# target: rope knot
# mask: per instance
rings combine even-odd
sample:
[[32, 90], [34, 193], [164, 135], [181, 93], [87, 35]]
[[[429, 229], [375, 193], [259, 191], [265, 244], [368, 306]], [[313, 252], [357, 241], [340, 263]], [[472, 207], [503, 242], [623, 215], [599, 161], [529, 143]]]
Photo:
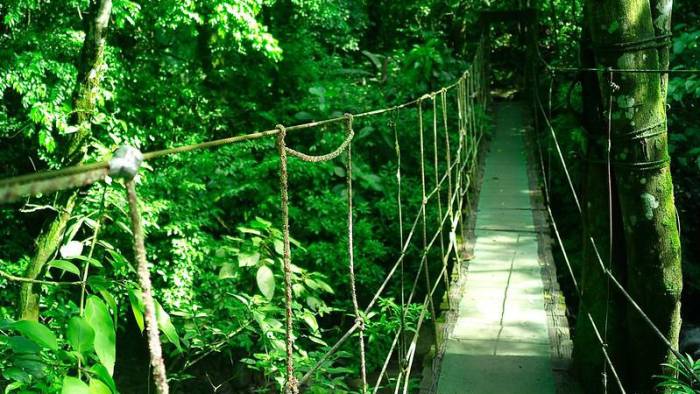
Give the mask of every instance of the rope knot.
[[123, 145], [116, 150], [113, 157], [109, 163], [109, 175], [114, 178], [121, 178], [127, 181], [132, 180], [137, 174], [143, 159], [143, 154], [136, 148], [127, 145]]
[[358, 327], [360, 331], [364, 331], [365, 329], [365, 323], [364, 319], [360, 316], [357, 316], [355, 320], [355, 323]]
[[351, 113], [345, 113], [344, 116], [345, 117], [347, 121], [349, 126], [352, 127], [352, 123], [354, 119], [354, 115]]

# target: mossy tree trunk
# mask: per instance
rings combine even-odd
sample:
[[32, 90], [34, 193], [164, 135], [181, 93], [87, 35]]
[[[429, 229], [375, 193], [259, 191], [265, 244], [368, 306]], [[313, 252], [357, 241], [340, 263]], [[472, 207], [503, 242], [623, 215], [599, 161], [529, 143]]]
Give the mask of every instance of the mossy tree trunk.
[[[79, 128], [64, 141], [62, 157], [64, 165], [76, 164], [84, 159], [87, 149], [87, 141], [91, 134], [91, 119], [96, 107], [95, 96], [105, 69], [104, 58], [105, 39], [112, 8], [112, 0], [91, 0], [88, 13], [85, 17], [85, 38], [80, 56], [76, 86], [73, 96], [74, 115], [71, 122]], [[35, 252], [25, 271], [25, 278], [35, 279], [42, 273], [47, 262], [51, 260], [59, 247], [65, 230], [77, 201], [77, 190], [59, 191], [54, 204], [59, 214], [46, 223], [37, 239]], [[39, 293], [35, 284], [26, 281], [21, 287], [19, 296], [18, 315], [20, 319], [37, 320], [39, 315]]]
[[[623, 282], [631, 295], [673, 345], [677, 346], [680, 323], [680, 297], [682, 286], [680, 247], [668, 154], [665, 103], [666, 84], [665, 77], [658, 73], [638, 73], [622, 72], [612, 74], [612, 84], [606, 72], [598, 74], [601, 98], [607, 112], [609, 98], [613, 101], [611, 114], [605, 113], [604, 118], [610, 116], [612, 132], [612, 159], [614, 163], [614, 180], [622, 216], [626, 262], [626, 276]], [[663, 49], [659, 49], [663, 40], [654, 39], [660, 31], [655, 21], [670, 23], [670, 7], [658, 9], [658, 4], [669, 4], [667, 0], [586, 0], [586, 9], [597, 66], [624, 69], [664, 69]], [[673, 362], [673, 355], [636, 311], [627, 306], [625, 335], [627, 339], [625, 356], [629, 362], [625, 384], [629, 392], [649, 393], [654, 391], [653, 375], [661, 373], [660, 363]], [[652, 7], [658, 12], [655, 19]]]

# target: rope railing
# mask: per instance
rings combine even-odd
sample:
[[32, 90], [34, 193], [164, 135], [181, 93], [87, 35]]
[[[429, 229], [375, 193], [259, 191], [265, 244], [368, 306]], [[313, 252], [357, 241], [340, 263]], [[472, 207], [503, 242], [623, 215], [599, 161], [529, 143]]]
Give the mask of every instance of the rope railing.
[[[441, 270], [437, 277], [428, 281], [427, 295], [422, 305], [421, 316], [414, 331], [418, 333], [426, 312], [426, 308], [430, 309], [431, 299], [438, 285], [446, 275], [447, 271], [446, 261], [453, 252], [457, 254], [461, 247], [457, 245], [456, 228], [458, 223], [462, 222], [464, 199], [469, 187], [469, 182], [462, 181], [475, 166], [475, 154], [483, 129], [480, 120], [475, 120], [469, 132], [480, 138], [469, 140], [468, 130], [469, 124], [461, 121], [467, 118], [466, 94], [458, 94], [459, 140], [455, 155], [457, 161], [451, 162], [432, 190], [421, 193], [424, 197], [406, 238], [403, 240], [403, 214], [399, 215], [399, 229], [402, 242], [401, 253], [362, 313], [366, 316], [371, 311], [398, 270], [403, 267], [406, 256], [419, 224], [423, 224], [428, 204], [432, 198], [438, 195], [445, 181], [455, 179], [456, 184], [450, 195], [446, 206], [450, 207], [439, 218], [439, 222], [428, 242], [427, 231], [421, 244], [421, 258], [407, 299], [402, 292], [402, 323], [406, 317], [406, 305], [410, 305], [417, 292], [419, 279], [425, 274], [429, 255], [438, 239], [443, 235], [445, 222], [450, 218], [450, 242], [441, 259], [442, 263]], [[306, 373], [299, 381], [300, 385], [308, 383], [312, 377], [326, 362], [352, 335], [360, 326], [356, 321], [344, 334]], [[411, 367], [415, 354], [409, 344], [409, 349], [399, 353], [398, 365], [403, 366], [396, 381], [395, 391], [399, 389], [402, 381], [405, 389], [411, 374]], [[474, 86], [480, 86], [480, 92], [485, 92], [485, 69], [474, 67], [475, 61], [472, 67], [465, 73], [457, 86], [459, 91], [465, 81], [474, 78]], [[403, 323], [401, 329], [395, 335], [382, 367], [382, 371], [375, 384], [373, 391], [379, 390], [390, 360], [401, 339], [405, 335]], [[394, 135], [398, 162], [400, 163], [400, 145], [398, 136]], [[486, 100], [482, 97], [478, 97], [481, 111], [485, 108]], [[418, 100], [435, 100], [436, 95], [427, 95]], [[402, 213], [401, 195], [397, 195], [398, 210]], [[397, 169], [397, 184], [401, 184], [400, 165]], [[420, 123], [422, 119], [420, 103], [417, 110]], [[446, 146], [449, 146], [449, 134], [446, 130]], [[435, 315], [432, 313], [434, 326], [435, 330]], [[444, 95], [447, 90], [442, 90], [439, 94]], [[437, 129], [437, 122], [433, 122], [433, 127]], [[419, 123], [419, 140], [421, 126]], [[445, 101], [445, 116], [447, 106]], [[463, 159], [470, 156], [470, 160]], [[447, 124], [446, 118], [443, 123]]]
[[[641, 318], [670, 352], [692, 379], [700, 383], [700, 379], [693, 368], [643, 310], [626, 289], [618, 280], [610, 268], [604, 262], [600, 254], [593, 234], [588, 233], [587, 227], [584, 226], [586, 242], [590, 244], [594, 253], [594, 259], [603, 274]], [[570, 194], [576, 206], [576, 211], [583, 222], [584, 215], [578, 194], [572, 180], [569, 167], [565, 159], [549, 114], [545, 109], [539, 91], [540, 79], [533, 64], [531, 70], [531, 75], [534, 82], [533, 93], [533, 108], [536, 113], [541, 115], [556, 150], [559, 164], [564, 174]], [[539, 161], [539, 169], [544, 183], [545, 201], [549, 220], [575, 291], [584, 306], [585, 302], [582, 292], [579, 286], [553, 213], [550, 206], [550, 193], [551, 185], [547, 183], [548, 176], [545, 169], [543, 148], [541, 143], [537, 137], [536, 145]], [[617, 388], [625, 394], [624, 386], [607, 350], [608, 346], [607, 341], [591, 314], [587, 313], [586, 318], [590, 322], [604, 358], [604, 370], [602, 376], [604, 389], [607, 390], [607, 368], [611, 369]], [[608, 118], [608, 124], [606, 150], [606, 159], [601, 163], [607, 166], [608, 201], [609, 209], [612, 209], [612, 190], [611, 169], [616, 163], [612, 162], [610, 157], [612, 137], [610, 128], [612, 123]], [[673, 70], [642, 70], [579, 68], [575, 71], [596, 71], [603, 72], [609, 76], [610, 84], [615, 74], [627, 72], [639, 72], [643, 73], [660, 72], [667, 72]], [[542, 57], [537, 49], [537, 59], [551, 72], [552, 77], [558, 72], [574, 71], [574, 68], [561, 68], [550, 66]], [[612, 248], [612, 223], [610, 225], [610, 248]], [[694, 73], [700, 70], [677, 70], [675, 71]], [[612, 90], [607, 103], [612, 104]], [[604, 335], [607, 330], [607, 316], [605, 320]], [[612, 111], [608, 109], [607, 114], [611, 116]], [[611, 221], [613, 216], [608, 212]]]
[[[415, 358], [417, 341], [426, 320], [431, 319], [436, 353], [439, 347], [437, 317], [433, 299], [441, 283], [448, 292], [451, 284], [449, 276], [450, 261], [459, 264], [464, 236], [464, 216], [479, 146], [485, 127], [481, 113], [485, 111], [487, 103], [486, 39], [482, 38], [470, 67], [453, 83], [405, 103], [389, 107], [286, 127], [279, 124], [273, 129], [141, 153], [132, 147], [120, 147], [110, 159], [68, 167], [63, 169], [39, 172], [0, 180], [0, 204], [12, 203], [24, 198], [84, 187], [111, 178], [122, 179], [126, 187], [138, 281], [142, 290], [146, 335], [156, 393], [167, 394], [169, 390], [157, 323], [155, 303], [146, 252], [146, 238], [139, 206], [136, 177], [142, 162], [178, 154], [272, 137], [276, 138], [277, 153], [280, 159], [279, 178], [282, 231], [285, 310], [285, 380], [282, 388], [285, 393], [296, 394], [316, 376], [332, 355], [357, 334], [360, 359], [359, 368], [363, 392], [379, 390], [391, 359], [399, 346], [397, 362], [401, 369], [395, 381], [395, 391], [407, 392]], [[288, 166], [289, 155], [310, 164], [336, 159], [346, 153], [348, 283], [355, 322], [299, 378], [295, 366], [295, 323], [293, 313], [294, 294], [292, 290], [292, 251], [290, 245], [289, 195], [290, 177]], [[372, 294], [364, 308], [360, 306], [355, 274], [353, 227], [354, 216], [352, 168], [353, 120], [380, 116], [391, 115], [396, 149], [398, 192], [396, 196], [399, 222], [400, 254], [390, 267], [377, 290]], [[401, 294], [400, 326], [384, 359], [380, 375], [371, 389], [368, 383], [365, 330], [370, 313], [387, 290], [399, 271], [401, 276], [400, 290]], [[408, 233], [404, 238], [405, 210], [402, 206], [400, 141], [397, 125], [399, 112], [410, 107], [416, 107], [421, 189], [420, 204]], [[289, 148], [285, 140], [289, 132], [315, 128], [344, 123], [345, 140], [329, 154], [313, 156]], [[432, 106], [432, 169], [434, 173], [434, 185], [429, 189], [426, 175], [431, 159], [425, 156], [424, 107], [427, 100]], [[87, 279], [87, 271], [79, 282], [60, 282], [18, 277], [0, 270], [0, 277], [13, 281], [52, 285], [80, 285], [83, 290]], [[408, 308], [420, 291], [425, 293], [415, 325], [410, 327], [407, 322]], [[407, 269], [405, 265], [412, 244], [419, 249], [416, 259], [417, 266], [411, 280], [406, 281]], [[456, 107], [456, 128], [458, 144], [454, 145], [449, 116], [452, 108]], [[439, 272], [434, 278], [430, 271], [430, 259], [439, 252]], [[442, 115], [443, 141], [438, 141], [439, 111]], [[454, 107], [448, 101], [448, 94], [456, 90]], [[421, 276], [425, 282], [425, 290], [418, 290]], [[435, 214], [435, 222], [429, 221], [428, 216]], [[406, 295], [404, 284], [411, 287]], [[413, 333], [411, 337], [406, 336], [410, 329]]]

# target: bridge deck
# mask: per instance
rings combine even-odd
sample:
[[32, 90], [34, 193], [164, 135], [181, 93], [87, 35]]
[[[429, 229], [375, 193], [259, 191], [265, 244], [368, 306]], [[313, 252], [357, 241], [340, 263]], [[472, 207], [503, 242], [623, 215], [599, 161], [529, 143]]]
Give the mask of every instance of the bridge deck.
[[486, 161], [475, 230], [476, 240], [473, 259], [469, 264], [454, 328], [448, 337], [438, 384], [438, 393], [533, 393], [542, 394], [555, 392], [555, 383], [550, 360], [550, 339], [544, 301], [544, 288], [538, 256], [538, 242], [533, 221], [523, 135], [526, 118], [526, 108], [516, 103], [496, 104], [494, 113], [495, 133]]

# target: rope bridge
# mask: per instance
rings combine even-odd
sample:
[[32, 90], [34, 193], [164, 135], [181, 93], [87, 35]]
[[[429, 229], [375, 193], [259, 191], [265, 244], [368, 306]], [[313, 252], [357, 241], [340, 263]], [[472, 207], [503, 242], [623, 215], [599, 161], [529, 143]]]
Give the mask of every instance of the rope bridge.
[[[449, 261], [459, 261], [464, 237], [464, 212], [468, 205], [468, 192], [477, 162], [478, 149], [485, 127], [483, 115], [488, 102], [487, 66], [488, 40], [484, 35], [478, 45], [471, 65], [455, 83], [424, 95], [417, 99], [395, 106], [287, 127], [279, 125], [269, 130], [144, 153], [132, 147], [122, 146], [113, 154], [113, 159], [0, 180], [0, 204], [17, 201], [25, 197], [84, 187], [113, 178], [122, 179], [126, 187], [138, 279], [143, 295], [145, 327], [155, 386], [158, 393], [167, 394], [169, 390], [156, 317], [156, 311], [146, 253], [143, 221], [140, 211], [136, 178], [141, 162], [171, 155], [258, 139], [275, 137], [277, 150], [280, 159], [279, 174], [281, 217], [284, 245], [283, 258], [286, 331], [286, 381], [283, 388], [286, 393], [296, 393], [322, 371], [329, 357], [356, 334], [360, 357], [360, 368], [363, 392], [378, 392], [395, 352], [401, 369], [395, 381], [395, 390], [407, 393], [421, 328], [428, 316], [432, 317], [437, 352], [438, 327], [433, 297], [441, 282], [450, 290]], [[293, 302], [288, 189], [291, 175], [287, 166], [290, 156], [312, 164], [336, 159], [344, 154], [347, 194], [347, 249], [348, 271], [354, 322], [333, 346], [326, 351], [312, 367], [300, 374], [295, 369], [294, 360], [295, 338], [292, 306]], [[401, 251], [368, 304], [362, 308], [358, 301], [355, 274], [353, 234], [352, 144], [354, 139], [353, 120], [371, 117], [390, 115], [396, 153], [397, 201]], [[401, 283], [401, 307], [400, 326], [386, 355], [376, 382], [368, 382], [365, 352], [365, 327], [369, 314], [396, 275], [398, 271]], [[421, 204], [410, 226], [405, 225], [405, 212], [402, 206], [401, 140], [397, 131], [398, 119], [402, 111], [417, 110], [417, 130], [420, 154]], [[317, 157], [289, 148], [286, 137], [291, 132], [317, 128], [326, 125], [342, 125], [346, 139], [332, 152]], [[10, 280], [42, 285], [81, 285], [81, 312], [88, 274], [86, 268], [80, 281], [60, 282], [18, 277], [0, 270], [0, 277]], [[410, 246], [418, 243], [420, 264], [412, 276], [412, 284], [407, 295], [404, 290], [405, 270], [404, 265]], [[407, 306], [414, 302], [422, 276], [426, 295], [419, 301], [420, 313], [412, 335], [406, 326]], [[424, 111], [426, 107], [432, 111], [432, 162], [425, 154], [431, 149], [425, 142]], [[427, 255], [436, 248], [438, 239], [441, 265], [439, 273], [430, 272]], [[450, 129], [448, 115], [456, 106], [457, 130]], [[98, 219], [90, 250], [91, 255], [97, 239], [101, 219]], [[426, 168], [432, 164], [435, 173], [434, 180], [426, 180]], [[430, 224], [426, 218], [430, 212], [436, 213], [438, 220]], [[450, 141], [456, 132], [458, 139], [457, 147], [452, 146]], [[104, 193], [110, 185], [105, 182]], [[104, 196], [101, 203], [104, 210]]]

